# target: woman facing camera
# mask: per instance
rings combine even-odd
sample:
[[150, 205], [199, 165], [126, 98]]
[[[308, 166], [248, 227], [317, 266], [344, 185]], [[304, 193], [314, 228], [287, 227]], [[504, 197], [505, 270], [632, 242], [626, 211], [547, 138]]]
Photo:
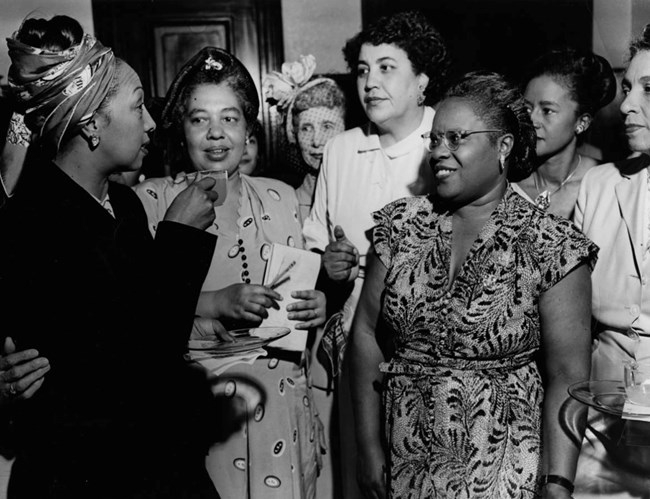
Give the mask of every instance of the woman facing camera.
[[[567, 385], [585, 379], [589, 370], [590, 334], [589, 268], [595, 260], [596, 247], [566, 220], [543, 213], [514, 193], [507, 183], [508, 172], [529, 170], [535, 147], [535, 132], [520, 93], [496, 73], [470, 73], [449, 89], [437, 109], [429, 136], [435, 191], [429, 196], [397, 200], [374, 214], [373, 251], [353, 327], [351, 359], [356, 430], [359, 451], [358, 478], [367, 497], [417, 498], [497, 498], [570, 497], [584, 410], [570, 403]], [[536, 362], [540, 352], [548, 375], [544, 386]], [[573, 436], [562, 421], [577, 422]]]
[[[284, 297], [270, 286], [262, 285], [265, 268], [274, 242], [300, 249], [302, 242], [298, 203], [293, 189], [280, 181], [240, 174], [239, 168], [249, 131], [257, 116], [260, 101], [252, 77], [240, 61], [222, 49], [205, 47], [186, 63], [174, 80], [166, 97], [161, 124], [186, 162], [186, 169], [200, 172], [210, 170], [227, 174], [227, 193], [214, 204], [215, 221], [207, 231], [219, 236], [196, 312], [200, 317], [218, 319], [229, 329], [263, 324], [270, 308], [286, 307], [281, 303], [292, 298], [298, 300], [286, 306], [289, 320], [294, 321], [298, 334], [308, 335], [308, 330], [324, 323], [325, 301], [323, 293], [312, 290], [300, 290]], [[305, 351], [274, 347], [272, 343], [266, 352], [259, 349], [249, 354], [227, 356], [211, 364], [216, 378], [216, 393], [226, 393], [225, 409], [237, 414], [239, 397], [253, 386], [263, 393], [259, 403], [248, 403], [243, 409], [243, 425], [222, 436], [222, 441], [211, 448], [207, 460], [208, 470], [224, 497], [278, 498], [314, 498], [320, 455], [320, 428], [308, 380]], [[135, 188], [145, 205], [152, 231], [156, 231], [162, 213], [192, 176], [182, 176], [175, 179], [154, 179], [141, 184]]]
[[[192, 327], [194, 311], [216, 240], [203, 230], [213, 222], [211, 179], [195, 184], [180, 194], [161, 220], [155, 242], [150, 236], [143, 207], [131, 189], [108, 181], [110, 174], [139, 169], [155, 125], [144, 105], [144, 94], [138, 74], [67, 16], [26, 20], [8, 42], [11, 65], [8, 78], [19, 107], [47, 161], [30, 163], [0, 217], [2, 232], [2, 258], [0, 262], [0, 298], [3, 308], [2, 343], [5, 347], [0, 388], [2, 415], [2, 444], [12, 447], [16, 457], [8, 489], [8, 498], [210, 498], [218, 496], [204, 468], [203, 459], [209, 444], [207, 422], [215, 417], [212, 398], [203, 376], [196, 378], [182, 359]], [[188, 250], [194, 257], [181, 268], [169, 268], [163, 279], [144, 269], [179, 259]], [[33, 359], [37, 351], [46, 360], [39, 366]]]
[[537, 134], [537, 165], [534, 173], [512, 185], [515, 190], [540, 208], [568, 218], [572, 216], [581, 180], [587, 171], [598, 164], [596, 160], [578, 152], [578, 148], [596, 113], [613, 100], [616, 94], [616, 82], [612, 68], [604, 58], [588, 52], [567, 49], [547, 53], [535, 61], [530, 69], [524, 95]]
[[265, 78], [263, 85], [267, 100], [275, 104], [280, 112], [284, 115], [287, 142], [297, 145], [301, 160], [300, 170], [306, 171], [303, 182], [295, 191], [299, 200], [302, 220], [306, 219], [311, 209], [316, 182], [316, 178], [322, 162], [324, 146], [331, 138], [345, 130], [345, 98], [343, 92], [335, 81], [329, 78], [311, 78], [316, 66], [314, 56], [301, 56], [299, 61], [283, 64], [281, 72], [273, 72]]
[[[332, 375], [337, 376], [341, 370], [348, 334], [365, 273], [365, 256], [370, 244], [367, 231], [373, 227], [372, 212], [401, 197], [426, 193], [430, 190], [431, 176], [427, 161], [426, 141], [421, 137], [429, 128], [434, 115], [431, 104], [437, 102], [448, 64], [446, 47], [438, 32], [422, 14], [406, 12], [383, 18], [348, 41], [344, 50], [345, 58], [356, 79], [358, 96], [369, 121], [365, 126], [352, 129], [337, 136], [326, 145], [311, 212], [304, 224], [303, 232], [308, 248], [322, 253], [323, 281], [328, 288], [328, 307], [337, 313], [328, 321], [321, 345], [331, 364]], [[344, 497], [356, 497], [354, 437], [349, 422], [352, 418], [347, 380], [345, 373], [339, 383], [341, 415], [341, 445]]]
[[[344, 50], [346, 61], [356, 77], [358, 95], [369, 121], [366, 126], [347, 131], [331, 141], [325, 150], [311, 215], [305, 222], [304, 232], [308, 248], [324, 252], [323, 263], [330, 279], [344, 286], [354, 282], [359, 273], [359, 257], [363, 268], [369, 241], [365, 232], [372, 227], [371, 212], [400, 197], [427, 192], [429, 188], [425, 141], [421, 137], [433, 119], [434, 110], [425, 103], [436, 103], [448, 64], [446, 48], [441, 37], [425, 17], [412, 11], [383, 18], [348, 41]], [[345, 324], [348, 331], [357, 299], [352, 298], [345, 306]], [[361, 284], [355, 285], [357, 297]]]
[[[618, 380], [623, 384], [623, 363], [650, 357], [650, 302], [647, 285], [650, 269], [648, 265], [648, 231], [650, 144], [650, 103], [648, 83], [650, 79], [650, 24], [641, 36], [630, 44], [630, 60], [621, 84], [625, 98], [619, 107], [624, 118], [628, 147], [636, 154], [633, 158], [600, 166], [586, 173], [580, 188], [574, 218], [576, 225], [600, 247], [599, 260], [592, 275], [594, 341], [591, 380]], [[599, 498], [633, 498], [646, 496], [650, 490], [650, 448], [646, 439], [648, 422], [640, 423], [593, 411], [589, 416], [589, 424], [579, 462], [576, 497], [588, 499]]]

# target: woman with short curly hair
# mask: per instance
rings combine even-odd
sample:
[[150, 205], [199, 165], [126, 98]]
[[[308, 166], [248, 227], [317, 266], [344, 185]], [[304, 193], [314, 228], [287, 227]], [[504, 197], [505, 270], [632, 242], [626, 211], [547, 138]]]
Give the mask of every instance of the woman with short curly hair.
[[[369, 121], [366, 125], [349, 130], [335, 137], [326, 145], [310, 215], [304, 224], [303, 232], [308, 248], [322, 252], [322, 262], [325, 270], [323, 282], [331, 289], [328, 302], [335, 313], [328, 322], [321, 346], [330, 361], [333, 377], [341, 370], [347, 337], [363, 280], [366, 254], [370, 244], [366, 233], [373, 225], [370, 213], [397, 199], [428, 192], [432, 177], [427, 161], [426, 140], [421, 137], [429, 128], [434, 116], [432, 105], [438, 100], [448, 66], [447, 49], [440, 35], [425, 16], [416, 12], [403, 12], [380, 19], [347, 42], [344, 53], [350, 69], [356, 78], [358, 96]], [[354, 490], [354, 450], [346, 448], [354, 444], [354, 435], [347, 435], [351, 412], [345, 372], [338, 384], [341, 396], [342, 442], [344, 497], [356, 497]]]
[[352, 71], [356, 71], [364, 45], [380, 46], [385, 44], [394, 46], [405, 52], [415, 75], [426, 74], [429, 79], [423, 91], [427, 104], [436, 104], [444, 85], [445, 78], [449, 63], [445, 42], [435, 28], [420, 13], [411, 11], [383, 18], [366, 30], [359, 33], [347, 42], [343, 50], [346, 62]]

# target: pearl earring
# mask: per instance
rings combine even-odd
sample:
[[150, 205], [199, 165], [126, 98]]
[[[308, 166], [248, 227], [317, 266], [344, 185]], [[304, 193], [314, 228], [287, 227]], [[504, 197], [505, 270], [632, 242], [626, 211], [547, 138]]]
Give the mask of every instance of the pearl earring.
[[93, 150], [97, 148], [100, 142], [100, 138], [99, 137], [95, 135], [91, 135], [90, 138], [90, 145]]

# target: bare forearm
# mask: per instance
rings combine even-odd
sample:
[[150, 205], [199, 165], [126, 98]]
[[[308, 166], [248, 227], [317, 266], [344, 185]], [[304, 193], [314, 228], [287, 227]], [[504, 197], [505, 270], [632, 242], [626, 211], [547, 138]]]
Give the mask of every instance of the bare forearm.
[[375, 339], [365, 334], [353, 334], [350, 350], [351, 360], [351, 382], [352, 398], [355, 421], [357, 443], [361, 448], [380, 444], [381, 438], [381, 389], [383, 376], [379, 370], [379, 365], [384, 359]]
[[542, 466], [543, 474], [559, 475], [573, 481], [575, 475], [578, 456], [585, 429], [587, 412], [586, 406], [572, 399], [568, 394], [567, 389], [571, 384], [585, 379], [586, 373], [577, 373], [571, 376], [560, 376], [550, 379], [545, 391], [545, 398], [543, 410], [543, 443]]
[[570, 398], [568, 388], [571, 384], [588, 379], [590, 370], [590, 342], [591, 290], [589, 273], [586, 265], [581, 265], [540, 297], [540, 313], [542, 329], [542, 339], [546, 370], [548, 378], [545, 388], [545, 400], [543, 410], [543, 444], [542, 469], [544, 474], [560, 475], [570, 480], [574, 479], [577, 460], [585, 428], [586, 408], [580, 403]]

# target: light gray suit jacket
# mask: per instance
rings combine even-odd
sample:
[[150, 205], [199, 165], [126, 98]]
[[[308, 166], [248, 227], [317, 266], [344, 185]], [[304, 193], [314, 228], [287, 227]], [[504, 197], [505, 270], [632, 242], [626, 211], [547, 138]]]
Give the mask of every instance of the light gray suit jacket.
[[623, 379], [622, 359], [630, 359], [636, 343], [626, 334], [631, 326], [641, 333], [641, 341], [637, 351], [637, 357], [650, 356], [650, 260], [644, 264], [643, 256], [647, 235], [644, 225], [649, 223], [646, 205], [648, 183], [646, 170], [650, 162], [650, 157], [642, 155], [638, 157], [595, 167], [586, 174], [581, 185], [574, 217], [575, 224], [600, 247], [598, 261], [592, 274], [592, 310], [594, 319], [596, 340], [593, 358], [592, 379]]

